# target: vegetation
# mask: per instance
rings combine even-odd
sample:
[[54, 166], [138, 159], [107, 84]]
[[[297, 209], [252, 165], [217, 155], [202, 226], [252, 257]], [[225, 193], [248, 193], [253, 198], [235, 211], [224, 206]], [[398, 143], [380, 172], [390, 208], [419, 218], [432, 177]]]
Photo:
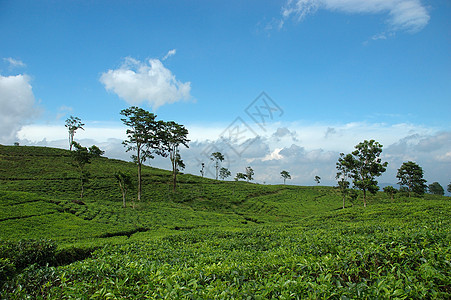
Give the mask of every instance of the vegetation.
[[387, 194], [389, 195], [391, 200], [394, 200], [394, 196], [398, 191], [398, 190], [391, 186], [387, 186], [383, 188], [383, 191]]
[[216, 180], [218, 179], [220, 164], [223, 160], [224, 162], [224, 155], [222, 153], [218, 152], [214, 152], [213, 154], [212, 152], [210, 159], [215, 162], [215, 166], [216, 174], [215, 178]]
[[317, 184], [318, 185], [319, 185], [321, 178], [321, 177], [316, 175], [314, 178], [314, 179]]
[[288, 171], [283, 170], [280, 174], [284, 181], [284, 186], [285, 184], [287, 179], [291, 179], [291, 176]]
[[[135, 208], [121, 208], [123, 200], [118, 191], [116, 172], [136, 173], [136, 164], [99, 157], [92, 158], [90, 184], [85, 191], [84, 206], [73, 202], [79, 195], [77, 170], [69, 167], [72, 162], [71, 151], [50, 148], [0, 146], [0, 299], [130, 298], [211, 299], [217, 298], [254, 299], [313, 299], [380, 298], [416, 299], [421, 298], [446, 299], [451, 297], [451, 236], [450, 225], [451, 203], [448, 197], [427, 194], [420, 198], [396, 194], [396, 201], [390, 201], [384, 193], [376, 193], [367, 197], [368, 207], [355, 206], [341, 209], [341, 190], [330, 187], [304, 187], [284, 185], [259, 185], [241, 181], [237, 182], [218, 181], [187, 174], [179, 174], [176, 193], [172, 192], [172, 172], [142, 166], [143, 201], [137, 202]], [[360, 198], [364, 192], [352, 190]]]
[[444, 190], [442, 186], [437, 182], [434, 182], [428, 186], [429, 191], [430, 193], [435, 195], [439, 195], [443, 196], [444, 194]]
[[406, 187], [408, 192], [409, 198], [413, 192], [417, 194], [420, 195], [424, 194], [427, 187], [425, 183], [426, 181], [423, 177], [424, 172], [420, 166], [414, 162], [409, 161], [402, 164], [402, 166], [398, 169], [397, 176], [396, 176], [399, 180], [399, 184]]
[[82, 123], [81, 124], [81, 119], [77, 117], [70, 116], [65, 122], [65, 127], [68, 128], [69, 136], [69, 149], [72, 150], [74, 139], [75, 132], [79, 129], [80, 129], [84, 130], [83, 126], [86, 124]]

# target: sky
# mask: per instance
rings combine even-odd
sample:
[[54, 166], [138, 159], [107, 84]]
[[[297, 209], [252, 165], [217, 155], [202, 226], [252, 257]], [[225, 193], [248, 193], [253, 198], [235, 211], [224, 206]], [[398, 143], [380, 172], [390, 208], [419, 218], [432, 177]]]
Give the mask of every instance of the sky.
[[[255, 182], [277, 184], [283, 182], [279, 172], [286, 169], [291, 175], [290, 184], [313, 185], [316, 174], [324, 185], [335, 185], [336, 163], [340, 152], [350, 153], [361, 141], [374, 139], [383, 145], [382, 160], [389, 162], [387, 170], [379, 179], [380, 183], [396, 183], [396, 172], [403, 162], [414, 161], [423, 167], [428, 184], [437, 181], [446, 189], [451, 179], [451, 4], [448, 0], [379, 0], [175, 1], [0, 0], [0, 143], [69, 148], [65, 120], [72, 115], [80, 118], [86, 126], [75, 133], [75, 140], [86, 146], [97, 144], [108, 157], [130, 160], [121, 143], [126, 137], [120, 111], [133, 105], [155, 113], [158, 119], [181, 123], [189, 130], [190, 148], [180, 150], [186, 165], [185, 172], [198, 175], [202, 161], [207, 165], [207, 177], [215, 176], [209, 154], [220, 150], [227, 157], [223, 163], [234, 175], [250, 165], [255, 171]], [[170, 169], [169, 159], [157, 158], [147, 163], [155, 167]]]

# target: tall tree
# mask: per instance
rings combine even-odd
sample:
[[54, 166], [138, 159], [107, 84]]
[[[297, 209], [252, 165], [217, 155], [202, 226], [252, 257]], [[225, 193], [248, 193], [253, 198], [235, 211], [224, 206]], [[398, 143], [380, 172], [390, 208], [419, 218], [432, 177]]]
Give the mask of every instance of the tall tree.
[[216, 176], [216, 181], [218, 178], [219, 172], [220, 162], [224, 161], [224, 155], [222, 153], [218, 152], [214, 152], [213, 154], [212, 152], [210, 159], [215, 162]]
[[72, 149], [73, 144], [74, 140], [74, 137], [76, 130], [80, 129], [84, 130], [83, 126], [86, 124], [81, 123], [81, 119], [77, 117], [70, 116], [65, 122], [66, 123], [65, 126], [66, 127], [68, 128], [69, 136], [69, 140], [70, 152]]
[[352, 152], [353, 159], [351, 173], [350, 173], [354, 186], [363, 191], [363, 197], [364, 207], [367, 207], [366, 199], [367, 191], [374, 194], [380, 189], [377, 185], [376, 177], [379, 177], [382, 173], [386, 171], [387, 162], [382, 163], [380, 156], [383, 146], [374, 140], [366, 140], [355, 146], [356, 150]]
[[126, 208], [126, 197], [127, 191], [133, 187], [133, 183], [130, 174], [124, 173], [121, 171], [119, 171], [114, 174], [114, 175], [119, 185], [122, 195], [123, 203], [123, 207]]
[[137, 151], [131, 157], [138, 167], [138, 194], [137, 198], [140, 202], [142, 191], [142, 179], [141, 172], [142, 164], [148, 159], [153, 159], [155, 153], [163, 156], [167, 155], [161, 146], [164, 122], [160, 121], [156, 121], [156, 115], [138, 107], [133, 106], [122, 110], [121, 113], [125, 118], [120, 119], [124, 124], [129, 127], [126, 132], [128, 139], [123, 142], [127, 152], [132, 151]]
[[219, 177], [223, 180], [228, 177], [231, 176], [231, 172], [226, 168], [222, 167], [219, 172]]
[[411, 193], [413, 192], [421, 195], [425, 193], [426, 188], [427, 188], [425, 179], [423, 179], [423, 174], [424, 174], [422, 169], [419, 165], [412, 161], [408, 161], [403, 163], [399, 169], [396, 176], [399, 180], [398, 184], [403, 185], [401, 186], [406, 186], [408, 193], [409, 198], [411, 197]]
[[253, 180], [254, 170], [249, 166], [245, 168], [245, 172], [246, 176], [248, 182]]
[[438, 195], [444, 195], [444, 190], [442, 186], [437, 182], [434, 182], [428, 186], [429, 191], [431, 194]]
[[314, 179], [318, 186], [319, 182], [320, 184], [321, 177], [319, 176], [315, 176], [315, 178]]
[[447, 190], [450, 194], [451, 192], [451, 182], [449, 185], [448, 183]]
[[188, 148], [189, 139], [187, 138], [188, 134], [188, 130], [182, 125], [176, 123], [172, 121], [164, 122], [163, 142], [163, 148], [169, 155], [171, 163], [172, 168], [173, 186], [174, 193], [176, 189], [177, 175], [180, 170], [185, 168], [185, 164], [181, 158], [179, 151], [179, 147], [182, 145]]
[[284, 170], [280, 173], [284, 181], [284, 186], [285, 184], [287, 179], [291, 179], [291, 176], [288, 171]]
[[336, 162], [336, 167], [338, 171], [336, 175], [336, 179], [338, 180], [338, 186], [342, 195], [343, 203], [343, 210], [345, 207], [346, 198], [349, 192], [350, 183], [349, 180], [351, 173], [354, 168], [355, 160], [351, 153], [346, 155], [344, 153], [340, 153], [340, 156], [337, 163]]

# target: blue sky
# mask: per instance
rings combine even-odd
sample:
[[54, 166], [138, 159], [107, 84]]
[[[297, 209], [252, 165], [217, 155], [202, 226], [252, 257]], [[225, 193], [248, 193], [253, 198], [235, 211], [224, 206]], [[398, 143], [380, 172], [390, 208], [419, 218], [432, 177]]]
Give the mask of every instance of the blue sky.
[[[451, 178], [451, 124], [449, 116], [451, 109], [451, 5], [450, 1], [390, 0], [375, 0], [211, 1], [0, 1], [0, 103], [3, 107], [0, 135], [0, 144], [10, 144], [17, 140], [23, 144], [67, 147], [64, 119], [71, 115], [79, 116], [86, 124], [85, 131], [76, 134], [81, 142], [101, 144], [107, 151], [107, 155], [124, 159], [128, 157], [120, 143], [125, 130], [120, 121], [120, 110], [134, 104], [154, 112], [163, 120], [174, 120], [189, 128], [192, 146], [183, 153], [189, 163], [186, 171], [197, 175], [199, 161], [206, 159], [204, 153], [212, 144], [226, 151], [218, 137], [239, 117], [251, 130], [247, 133], [252, 145], [230, 159], [229, 166], [234, 174], [250, 164], [256, 169], [256, 181], [278, 183], [281, 169], [290, 169], [295, 184], [313, 184], [313, 175], [320, 175], [326, 184], [333, 184], [338, 153], [351, 150], [360, 141], [373, 138], [383, 143], [387, 159], [391, 167], [380, 181], [395, 182], [394, 175], [403, 161], [414, 160], [424, 167], [427, 180], [447, 185]], [[281, 110], [262, 127], [244, 110], [264, 91]], [[169, 169], [169, 162], [158, 159], [151, 164]]]

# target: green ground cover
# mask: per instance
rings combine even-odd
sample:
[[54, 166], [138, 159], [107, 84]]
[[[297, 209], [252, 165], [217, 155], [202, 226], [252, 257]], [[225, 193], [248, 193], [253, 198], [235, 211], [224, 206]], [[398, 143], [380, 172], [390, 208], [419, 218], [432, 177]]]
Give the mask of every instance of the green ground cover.
[[[366, 210], [358, 200], [341, 210], [342, 201], [338, 191], [330, 187], [300, 187], [280, 185], [261, 185], [242, 182], [222, 182], [191, 175], [179, 175], [178, 192], [172, 193], [170, 172], [148, 167], [143, 168], [143, 200], [123, 209], [121, 195], [113, 174], [119, 170], [135, 175], [135, 164], [100, 157], [87, 166], [91, 178], [83, 203], [75, 203], [79, 198], [78, 174], [71, 164], [70, 152], [64, 150], [38, 147], [0, 147], [0, 299], [62, 299], [69, 298], [92, 299], [149, 298], [188, 299], [269, 299], [301, 299], [394, 298], [401, 299], [422, 298], [445, 299], [451, 296], [451, 236], [450, 227], [451, 203], [448, 197], [426, 195], [422, 198], [408, 198], [400, 195], [393, 202], [383, 192], [370, 197]], [[129, 201], [136, 196], [132, 190]]]

